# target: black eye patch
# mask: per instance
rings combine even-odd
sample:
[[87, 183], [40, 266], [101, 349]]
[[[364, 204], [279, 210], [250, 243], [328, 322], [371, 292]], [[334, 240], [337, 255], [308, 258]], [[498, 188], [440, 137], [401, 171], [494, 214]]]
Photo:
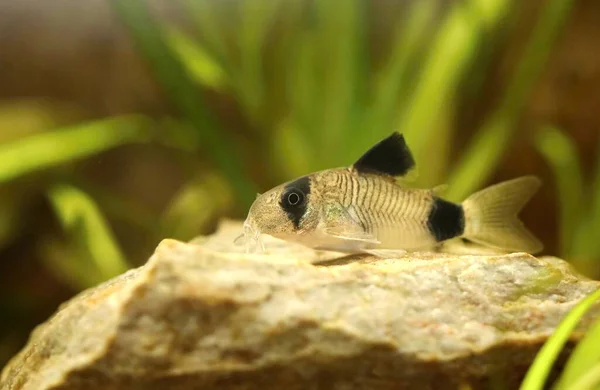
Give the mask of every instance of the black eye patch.
[[280, 200], [280, 205], [297, 230], [299, 227], [301, 218], [305, 215], [307, 208], [307, 197], [310, 192], [310, 180], [307, 175], [287, 184], [284, 188]]

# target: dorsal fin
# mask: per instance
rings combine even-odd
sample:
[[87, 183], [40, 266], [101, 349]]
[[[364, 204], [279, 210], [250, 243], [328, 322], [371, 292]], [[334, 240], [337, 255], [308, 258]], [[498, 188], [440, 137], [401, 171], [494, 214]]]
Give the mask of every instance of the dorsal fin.
[[403, 136], [399, 132], [395, 132], [375, 145], [360, 157], [353, 165], [354, 169], [360, 172], [381, 174], [395, 177], [399, 176], [403, 176], [415, 166], [415, 162]]

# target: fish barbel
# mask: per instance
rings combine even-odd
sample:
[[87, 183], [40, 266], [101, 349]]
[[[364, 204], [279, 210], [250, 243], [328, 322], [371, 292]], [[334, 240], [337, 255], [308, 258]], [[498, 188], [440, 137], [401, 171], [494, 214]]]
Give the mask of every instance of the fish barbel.
[[248, 248], [261, 244], [260, 234], [266, 234], [286, 240], [297, 242], [312, 248], [354, 253], [381, 250], [421, 251], [433, 249], [448, 240], [460, 237], [478, 244], [507, 251], [536, 253], [542, 250], [543, 245], [519, 220], [518, 213], [540, 187], [541, 181], [533, 176], [525, 176], [496, 184], [475, 193], [459, 204], [442, 199], [434, 189], [407, 188], [397, 183], [396, 178], [404, 176], [416, 165], [402, 134], [395, 132], [371, 148], [350, 167], [335, 168], [313, 173], [280, 185], [257, 197], [250, 209], [244, 224], [243, 238]]

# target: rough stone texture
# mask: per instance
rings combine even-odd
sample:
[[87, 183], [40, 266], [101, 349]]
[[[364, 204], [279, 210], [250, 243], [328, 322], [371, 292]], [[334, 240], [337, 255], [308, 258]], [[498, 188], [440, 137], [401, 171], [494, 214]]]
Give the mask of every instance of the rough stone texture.
[[[2, 371], [1, 389], [45, 390], [50, 389], [349, 389], [455, 388], [467, 383], [481, 389], [497, 378], [514, 389], [540, 346], [567, 311], [584, 296], [599, 288], [600, 284], [575, 275], [564, 261], [553, 258], [537, 258], [524, 254], [500, 255], [476, 255], [424, 254], [392, 259], [353, 256], [338, 260], [339, 254], [318, 252], [268, 239], [269, 255], [240, 255], [230, 241], [241, 231], [238, 224], [225, 223], [215, 236], [197, 240], [193, 245], [164, 239], [146, 265], [84, 292], [62, 306], [54, 316], [34, 331], [28, 344]], [[597, 305], [583, 321], [573, 341], [600, 311]]]

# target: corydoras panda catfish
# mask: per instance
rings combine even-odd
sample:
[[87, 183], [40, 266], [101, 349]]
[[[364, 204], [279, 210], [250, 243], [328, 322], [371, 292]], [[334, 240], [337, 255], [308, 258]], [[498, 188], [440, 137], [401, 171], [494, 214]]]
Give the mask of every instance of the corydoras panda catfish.
[[435, 190], [406, 188], [396, 183], [396, 178], [406, 175], [416, 164], [401, 134], [396, 132], [371, 148], [350, 167], [330, 169], [310, 174], [280, 185], [257, 197], [250, 209], [244, 225], [245, 244], [260, 242], [259, 234], [267, 234], [281, 239], [295, 241], [310, 247], [345, 252], [388, 250], [416, 251], [433, 249], [446, 240], [461, 237], [476, 243], [507, 251], [535, 253], [542, 249], [542, 244], [524, 227], [517, 214], [539, 188], [541, 183], [535, 176], [525, 176], [497, 184], [473, 194], [459, 205], [440, 198]]

